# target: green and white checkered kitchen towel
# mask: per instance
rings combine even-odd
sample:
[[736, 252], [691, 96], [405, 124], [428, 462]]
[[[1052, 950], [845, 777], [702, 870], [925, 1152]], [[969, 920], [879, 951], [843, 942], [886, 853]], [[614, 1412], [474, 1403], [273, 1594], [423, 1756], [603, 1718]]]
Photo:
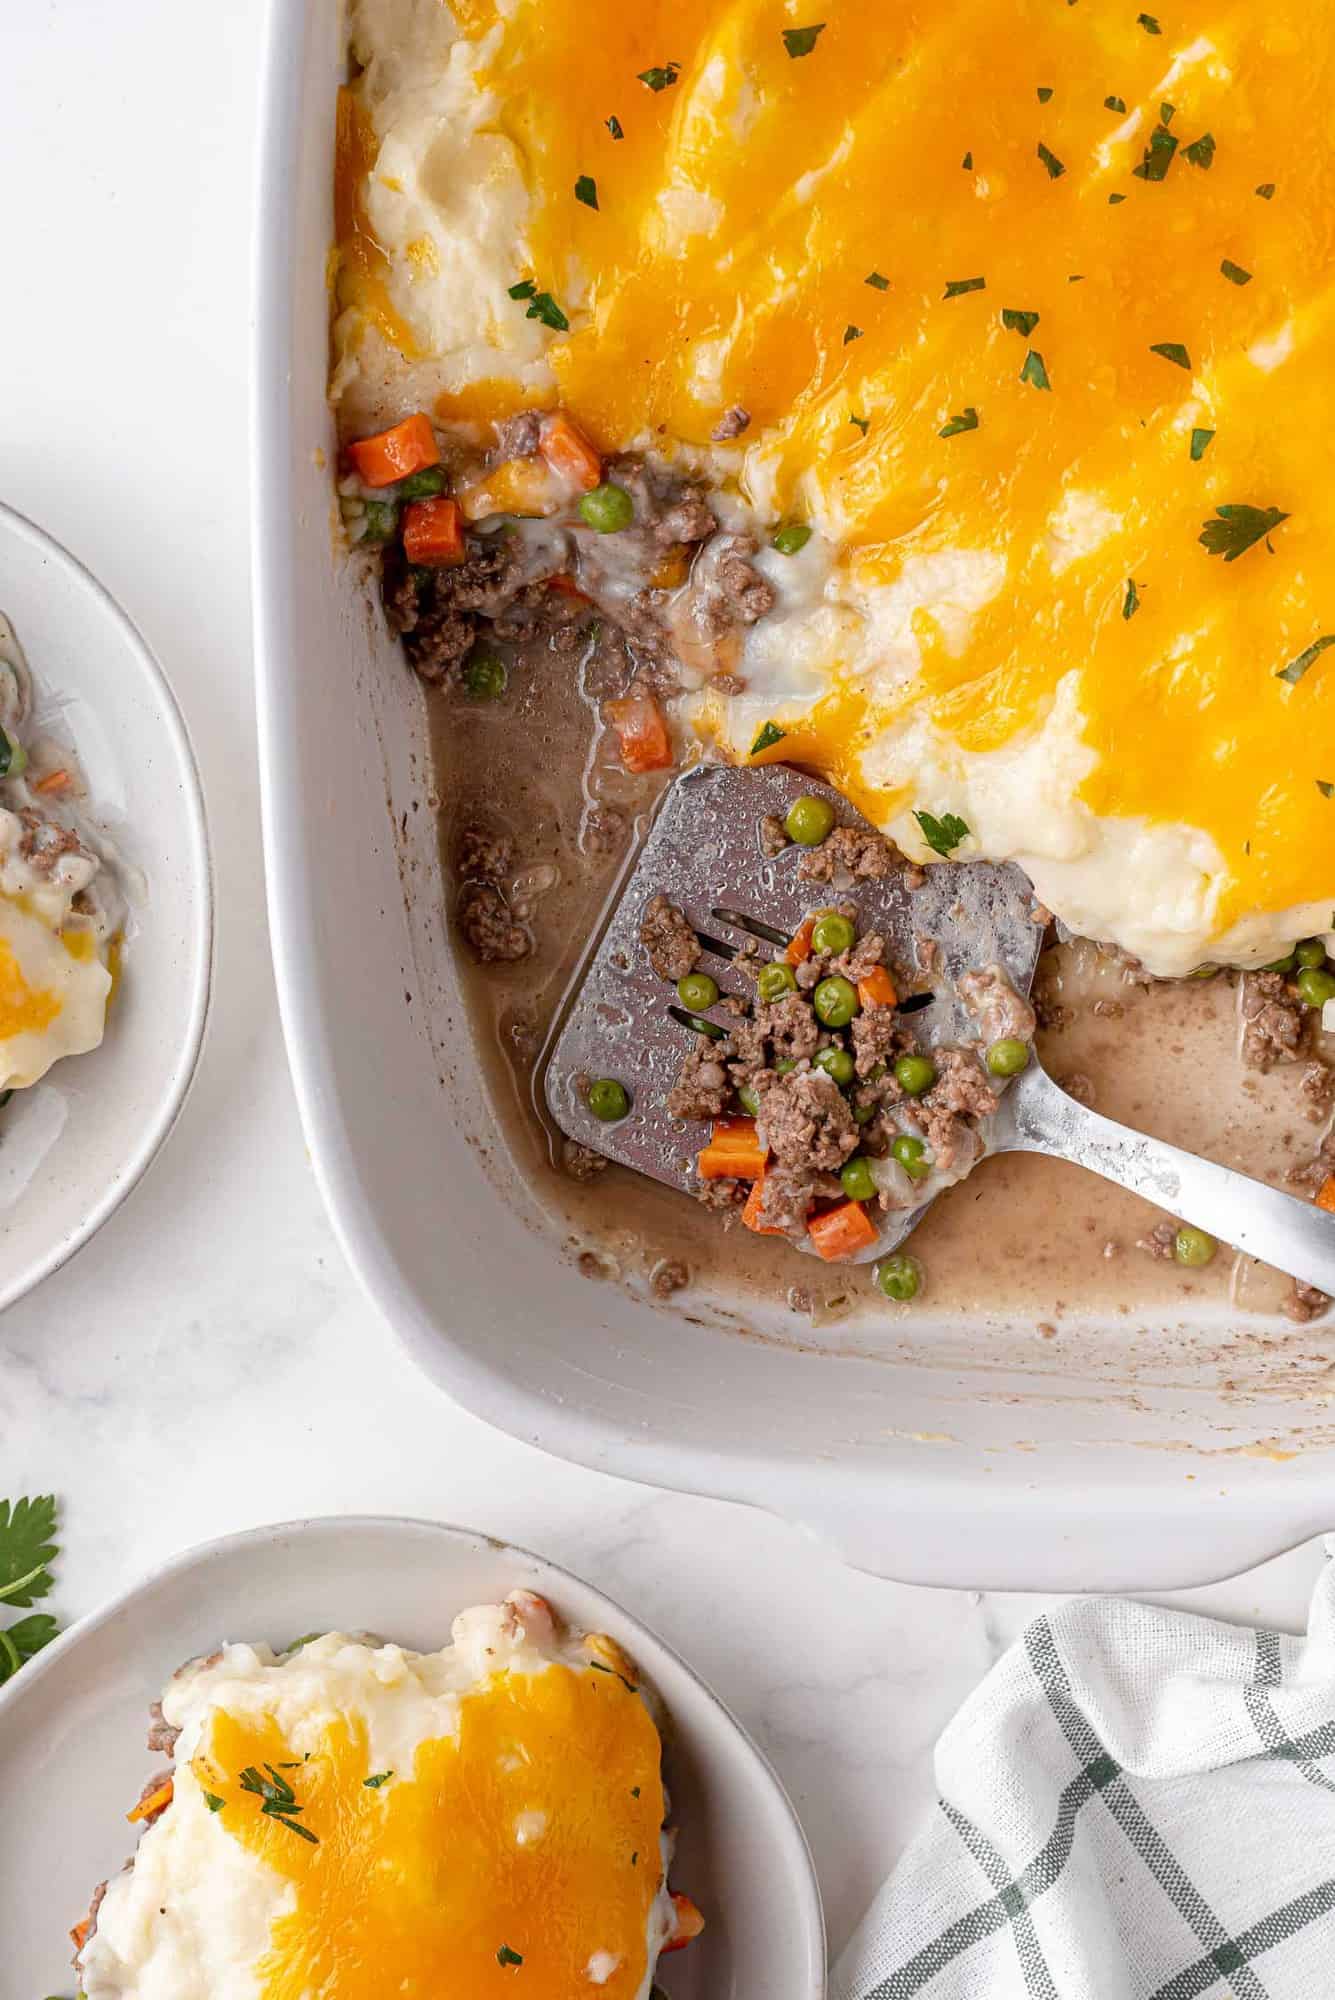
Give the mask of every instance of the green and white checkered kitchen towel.
[[1335, 1567], [1330, 1545], [1304, 1639], [1242, 1628], [1115, 1599], [1077, 1599], [1030, 1624], [948, 1726], [935, 1751], [938, 1806], [870, 1910], [835, 1971], [833, 2000], [1312, 2000], [1335, 1997]]

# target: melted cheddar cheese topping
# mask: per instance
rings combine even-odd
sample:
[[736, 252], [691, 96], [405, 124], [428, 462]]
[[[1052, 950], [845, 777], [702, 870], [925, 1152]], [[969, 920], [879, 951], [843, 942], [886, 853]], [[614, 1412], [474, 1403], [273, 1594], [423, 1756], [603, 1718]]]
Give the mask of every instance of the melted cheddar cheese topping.
[[[524, 228], [502, 249], [528, 299], [493, 290], [489, 335], [499, 354], [529, 336], [533, 290], [550, 297], [558, 317], [514, 366], [480, 366], [474, 346], [442, 359], [442, 415], [500, 417], [523, 401], [560, 401], [603, 449], [648, 444], [707, 463], [766, 522], [809, 519], [834, 546], [835, 578], [865, 601], [963, 552], [988, 578], [963, 621], [914, 605], [911, 660], [874, 671], [852, 643], [829, 652], [822, 715], [808, 719], [801, 749], [889, 822], [913, 804], [942, 804], [861, 766], [867, 748], [913, 713], [964, 761], [984, 759], [1045, 725], [1068, 678], [1083, 761], [1067, 792], [1102, 820], [1192, 830], [1206, 839], [1195, 922], [1219, 934], [1253, 914], [1330, 901], [1335, 872], [1335, 491], [1322, 412], [1329, 398], [1335, 222], [1335, 24], [1301, 0], [1166, 0], [1154, 10], [1044, 0], [838, 0], [455, 0], [449, 57], [487, 108], [477, 138], [502, 149], [525, 193]], [[419, 191], [437, 216], [462, 199], [428, 154]], [[413, 0], [358, 0], [390, 40], [414, 12]], [[720, 452], [710, 433], [732, 406], [750, 413], [744, 436]], [[405, 310], [427, 282], [403, 255]], [[493, 152], [475, 203], [507, 177]]]
[[[561, 2000], [600, 1991], [608, 2000], [633, 2000], [646, 1980], [649, 1916], [663, 1877], [659, 1838], [664, 1812], [658, 1733], [640, 1695], [613, 1671], [553, 1664], [536, 1673], [500, 1671], [460, 1698], [457, 1733], [420, 1741], [411, 1768], [383, 1774], [371, 1768], [366, 1727], [355, 1715], [332, 1718], [311, 1751], [294, 1750], [271, 1715], [214, 1712], [190, 1766], [220, 1828], [290, 1886], [291, 1904], [271, 1922], [269, 1950], [255, 1971], [261, 2000], [382, 2000], [390, 1994], [409, 2000], [471, 2000], [526, 1992]], [[286, 1784], [296, 1810], [265, 1812], [263, 1794], [241, 1782], [246, 1772], [281, 1796]]]

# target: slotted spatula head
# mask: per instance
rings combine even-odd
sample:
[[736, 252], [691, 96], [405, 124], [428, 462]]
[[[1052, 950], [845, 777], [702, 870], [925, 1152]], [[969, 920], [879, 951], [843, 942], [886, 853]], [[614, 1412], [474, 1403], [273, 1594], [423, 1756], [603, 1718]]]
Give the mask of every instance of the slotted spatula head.
[[[857, 906], [859, 931], [882, 934], [890, 961], [913, 975], [915, 992], [932, 996], [911, 1018], [923, 1048], [977, 1040], [977, 1023], [959, 996], [956, 982], [966, 971], [999, 964], [1018, 993], [1028, 994], [1043, 937], [1028, 880], [1017, 868], [978, 861], [930, 865], [921, 887], [907, 888], [899, 871], [881, 880], [823, 883], [802, 877], [800, 845], [768, 858], [761, 847], [761, 823], [768, 814], [783, 818], [795, 798], [814, 795], [828, 799], [840, 825], [869, 826], [840, 793], [787, 765], [759, 767], [701, 765], [685, 773], [665, 792], [644, 845], [620, 884], [602, 930], [577, 974], [549, 1045], [541, 1083], [549, 1110], [563, 1133], [594, 1151], [689, 1194], [695, 1188], [694, 1157], [710, 1135], [708, 1126], [671, 1117], [664, 1104], [695, 1033], [672, 1016], [676, 991], [653, 970], [639, 935], [646, 906], [660, 892], [681, 909], [696, 932], [740, 948], [748, 935], [717, 912], [743, 913], [788, 938], [810, 912], [843, 898]], [[630, 1095], [629, 1115], [610, 1125], [595, 1117], [587, 1102], [588, 1079], [618, 1079]], [[880, 1241], [854, 1261], [885, 1255], [904, 1239], [929, 1204], [913, 1210], [871, 1211], [881, 1226]], [[752, 999], [753, 983], [716, 953], [701, 959], [723, 993]], [[726, 1030], [731, 1017], [717, 1004], [705, 1017]]]

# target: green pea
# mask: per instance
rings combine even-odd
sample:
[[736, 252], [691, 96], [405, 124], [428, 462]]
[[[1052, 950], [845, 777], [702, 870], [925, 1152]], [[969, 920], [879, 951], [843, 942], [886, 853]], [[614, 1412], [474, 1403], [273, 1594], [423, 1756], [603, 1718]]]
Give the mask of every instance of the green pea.
[[1296, 955], [1295, 951], [1291, 951], [1283, 957], [1260, 967], [1260, 970], [1272, 972], [1286, 973], [1292, 970], [1294, 966]]
[[604, 534], [621, 531], [630, 526], [634, 517], [634, 506], [631, 496], [625, 489], [607, 482], [582, 496], [577, 511], [587, 525]]
[[614, 1122], [624, 1118], [629, 1110], [629, 1096], [623, 1084], [615, 1079], [598, 1079], [591, 1083], [588, 1094], [588, 1106], [594, 1116], [604, 1122]]
[[837, 954], [848, 951], [856, 940], [856, 929], [854, 924], [839, 912], [831, 912], [819, 918], [814, 925], [812, 933], [812, 946], [817, 953]]
[[1326, 953], [1323, 941], [1318, 938], [1302, 940], [1296, 947], [1295, 955], [1298, 965], [1304, 968], [1322, 968], [1326, 961]]
[[463, 670], [462, 679], [466, 691], [473, 700], [497, 700], [505, 691], [508, 680], [507, 668], [498, 656], [480, 653], [470, 658]]
[[835, 1029], [847, 1026], [861, 1009], [856, 990], [850, 981], [838, 974], [819, 982], [814, 991], [813, 1004], [817, 1017], [825, 1026]]
[[925, 1159], [926, 1148], [924, 1140], [910, 1134], [898, 1134], [891, 1144], [891, 1155], [915, 1181], [924, 1178], [931, 1172], [931, 1163]]
[[900, 1303], [915, 1297], [921, 1288], [923, 1277], [923, 1268], [918, 1259], [903, 1253], [897, 1253], [877, 1265], [874, 1279], [885, 1296]]
[[1174, 1256], [1177, 1262], [1188, 1267], [1203, 1267], [1213, 1260], [1218, 1247], [1215, 1239], [1205, 1232], [1193, 1226], [1184, 1224], [1178, 1229], [1174, 1241]]
[[904, 1055], [897, 1060], [894, 1067], [894, 1074], [901, 1088], [910, 1096], [918, 1097], [928, 1090], [936, 1080], [937, 1072], [935, 1065], [929, 1058], [919, 1055]]
[[1002, 1038], [989, 1047], [986, 1054], [986, 1067], [995, 1076], [1005, 1078], [1017, 1075], [1027, 1067], [1029, 1059], [1029, 1048], [1025, 1042], [1017, 1038]]
[[1335, 998], [1335, 975], [1328, 971], [1306, 967], [1297, 973], [1296, 983], [1298, 994], [1305, 1004], [1314, 1008], [1324, 1007], [1325, 1003]]
[[876, 1114], [876, 1106], [872, 1104], [854, 1106], [852, 1114], [855, 1124], [859, 1126], [864, 1126], [871, 1122]]
[[703, 973], [692, 973], [682, 977], [677, 983], [676, 991], [681, 1004], [691, 1012], [700, 1013], [712, 1006], [719, 999], [719, 989], [713, 977]]
[[778, 1058], [773, 1065], [776, 1074], [783, 1075], [790, 1073], [798, 1067], [797, 1059], [791, 1058]]
[[440, 494], [446, 486], [446, 475], [442, 466], [424, 468], [407, 476], [398, 486], [398, 495], [401, 500], [419, 499]]
[[762, 967], [757, 977], [757, 992], [763, 1002], [771, 1003], [779, 1000], [786, 994], [796, 990], [796, 978], [792, 967], [785, 962], [776, 961]]
[[851, 1200], [868, 1201], [875, 1197], [876, 1185], [869, 1162], [862, 1156], [855, 1155], [844, 1164], [840, 1171], [840, 1180], [845, 1193]]
[[364, 524], [363, 541], [382, 543], [391, 540], [398, 526], [398, 507], [394, 502], [381, 500], [366, 500], [363, 517]]
[[779, 552], [789, 556], [795, 555], [803, 549], [811, 538], [812, 528], [805, 523], [789, 522], [782, 525], [773, 537], [772, 546]]
[[753, 1086], [749, 1084], [744, 1084], [738, 1087], [737, 1094], [740, 1103], [748, 1115], [754, 1118], [759, 1115], [761, 1106], [759, 1095]]
[[842, 1088], [854, 1081], [855, 1071], [854, 1059], [846, 1050], [836, 1047], [828, 1047], [819, 1050], [813, 1059], [813, 1065], [827, 1074]]
[[817, 846], [829, 835], [835, 823], [835, 810], [827, 799], [811, 795], [803, 795], [793, 802], [784, 818], [784, 828], [790, 840], [803, 846]]

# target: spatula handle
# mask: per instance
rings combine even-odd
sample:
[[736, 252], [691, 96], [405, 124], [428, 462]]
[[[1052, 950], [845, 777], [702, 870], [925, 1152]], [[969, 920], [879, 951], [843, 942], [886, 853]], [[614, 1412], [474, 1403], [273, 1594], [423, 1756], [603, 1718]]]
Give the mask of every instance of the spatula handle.
[[992, 1151], [1032, 1151], [1071, 1161], [1123, 1186], [1247, 1254], [1335, 1296], [1335, 1216], [1246, 1176], [1126, 1127], [1083, 1106], [1067, 1094], [1035, 1063], [1007, 1090]]

